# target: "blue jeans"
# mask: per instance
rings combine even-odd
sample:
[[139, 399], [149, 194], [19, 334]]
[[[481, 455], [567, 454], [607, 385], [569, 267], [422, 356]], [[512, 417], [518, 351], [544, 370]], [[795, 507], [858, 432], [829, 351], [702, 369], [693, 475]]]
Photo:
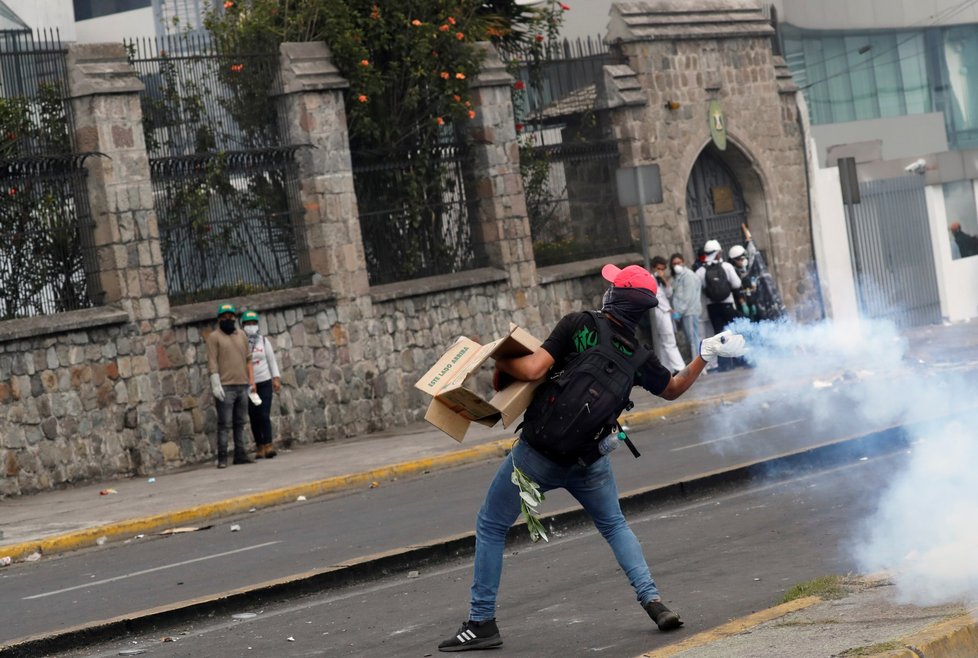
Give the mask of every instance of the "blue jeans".
[[699, 354], [699, 349], [700, 337], [699, 332], [701, 319], [699, 315], [686, 314], [681, 317], [681, 326], [684, 333], [690, 346], [690, 362]]
[[516, 443], [511, 454], [504, 460], [491, 483], [478, 517], [476, 529], [476, 548], [469, 618], [474, 621], [484, 621], [495, 617], [496, 601], [501, 575], [506, 534], [521, 512], [519, 490], [511, 481], [514, 463], [545, 492], [559, 487], [565, 489], [579, 501], [601, 534], [610, 545], [620, 566], [634, 589], [639, 602], [643, 604], [660, 598], [640, 545], [621, 512], [616, 485], [609, 456], [604, 456], [588, 467], [579, 465], [561, 466], [549, 460], [521, 440]]
[[218, 423], [218, 458], [226, 458], [228, 451], [228, 433], [233, 434], [234, 457], [238, 459], [246, 457], [243, 434], [245, 423], [247, 418], [248, 396], [249, 387], [245, 385], [224, 385], [225, 397], [224, 401], [216, 400]]

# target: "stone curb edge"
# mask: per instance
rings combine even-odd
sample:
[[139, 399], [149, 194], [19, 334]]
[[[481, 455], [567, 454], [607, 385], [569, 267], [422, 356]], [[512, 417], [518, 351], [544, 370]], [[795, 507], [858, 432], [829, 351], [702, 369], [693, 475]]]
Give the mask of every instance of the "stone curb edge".
[[703, 647], [720, 640], [749, 631], [760, 624], [774, 620], [794, 612], [805, 609], [822, 601], [821, 597], [813, 596], [798, 599], [756, 612], [746, 616], [734, 619], [717, 627], [696, 634], [674, 644], [640, 654], [637, 658], [671, 658], [686, 651]]
[[[452, 452], [381, 467], [362, 472], [331, 477], [138, 518], [129, 519], [64, 533], [44, 538], [0, 546], [0, 556], [8, 556], [16, 562], [33, 553], [50, 554], [62, 553], [94, 546], [103, 536], [108, 541], [131, 537], [163, 528], [184, 525], [204, 520], [224, 517], [248, 511], [254, 508], [264, 508], [294, 502], [300, 495], [309, 498], [366, 487], [377, 481], [387, 481], [420, 474], [430, 471], [451, 468], [506, 455], [516, 437], [511, 437]], [[626, 414], [622, 418], [624, 424], [639, 427], [650, 423], [657, 419], [699, 411], [743, 399], [754, 391], [747, 390], [699, 400], [692, 400]]]
[[973, 607], [967, 613], [934, 623], [909, 636], [897, 640], [904, 648], [870, 655], [866, 658], [974, 658], [978, 644], [978, 607]]
[[[150, 631], [162, 625], [183, 622], [201, 616], [237, 610], [246, 605], [255, 606], [270, 603], [284, 596], [295, 596], [377, 579], [402, 571], [471, 555], [474, 551], [475, 533], [471, 531], [421, 544], [396, 549], [347, 561], [341, 564], [252, 585], [214, 595], [177, 603], [57, 631], [51, 634], [15, 639], [0, 647], [0, 658], [27, 658], [108, 641], [129, 634]], [[787, 474], [794, 470], [814, 470], [852, 461], [854, 455], [887, 454], [908, 447], [907, 434], [902, 426], [894, 426], [862, 435], [843, 438], [802, 450], [703, 474], [692, 478], [630, 491], [621, 496], [621, 507], [626, 514], [730, 488], [753, 479]], [[542, 520], [552, 534], [555, 527], [568, 528], [590, 523], [582, 508], [570, 508], [545, 516]], [[509, 535], [508, 545], [529, 543], [521, 521]]]

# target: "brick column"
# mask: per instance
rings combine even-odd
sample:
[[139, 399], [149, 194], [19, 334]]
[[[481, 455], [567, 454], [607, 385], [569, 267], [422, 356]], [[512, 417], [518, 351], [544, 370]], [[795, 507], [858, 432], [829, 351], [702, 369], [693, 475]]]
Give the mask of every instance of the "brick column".
[[348, 85], [333, 65], [330, 51], [323, 42], [283, 43], [280, 47], [284, 109], [289, 134], [293, 143], [312, 145], [297, 152], [300, 176], [300, 196], [305, 209], [304, 226], [311, 280], [320, 277], [338, 297], [358, 297], [369, 291], [366, 261], [360, 229], [347, 130], [343, 91]]
[[74, 117], [76, 146], [81, 152], [94, 151], [108, 157], [91, 157], [86, 160], [89, 202], [95, 223], [94, 240], [98, 263], [98, 276], [104, 295], [102, 303], [121, 305], [144, 333], [164, 328], [169, 324], [169, 303], [143, 130], [139, 93], [144, 87], [129, 62], [123, 44], [69, 44], [68, 51], [69, 90]]
[[494, 48], [489, 43], [481, 43], [485, 53], [481, 72], [471, 82], [473, 110], [477, 113], [471, 123], [473, 175], [474, 187], [474, 204], [478, 210], [475, 228], [491, 265], [508, 272], [510, 287], [525, 288], [536, 285], [536, 270], [529, 222], [519, 166], [519, 151], [510, 89], [514, 80], [506, 71]]

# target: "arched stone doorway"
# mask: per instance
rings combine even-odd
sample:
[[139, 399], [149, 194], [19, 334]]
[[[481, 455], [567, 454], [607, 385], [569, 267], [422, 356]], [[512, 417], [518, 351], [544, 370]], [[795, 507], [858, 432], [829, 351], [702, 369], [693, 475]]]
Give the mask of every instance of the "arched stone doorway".
[[764, 187], [748, 156], [734, 144], [728, 141], [727, 150], [721, 151], [710, 142], [700, 153], [689, 175], [686, 192], [686, 206], [692, 251], [695, 255], [707, 240], [716, 238], [727, 252], [732, 245], [745, 243], [741, 224], [747, 224], [759, 249], [766, 250], [769, 245], [768, 225]]

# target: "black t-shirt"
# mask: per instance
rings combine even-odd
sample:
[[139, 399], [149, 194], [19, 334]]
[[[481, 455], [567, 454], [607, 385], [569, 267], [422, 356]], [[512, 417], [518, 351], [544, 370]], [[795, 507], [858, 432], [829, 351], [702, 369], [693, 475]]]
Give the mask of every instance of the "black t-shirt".
[[[590, 314], [583, 312], [575, 312], [566, 315], [560, 320], [542, 346], [555, 360], [552, 370], [559, 371], [564, 368], [568, 360], [577, 354], [597, 345], [598, 339], [596, 322]], [[660, 395], [668, 385], [672, 375], [659, 361], [649, 348], [649, 354], [645, 363], [636, 371], [635, 384], [644, 388], [654, 395]], [[622, 329], [615, 334], [620, 335], [627, 341], [636, 340]], [[612, 326], [619, 329], [612, 321]], [[618, 343], [619, 350], [622, 344]]]

